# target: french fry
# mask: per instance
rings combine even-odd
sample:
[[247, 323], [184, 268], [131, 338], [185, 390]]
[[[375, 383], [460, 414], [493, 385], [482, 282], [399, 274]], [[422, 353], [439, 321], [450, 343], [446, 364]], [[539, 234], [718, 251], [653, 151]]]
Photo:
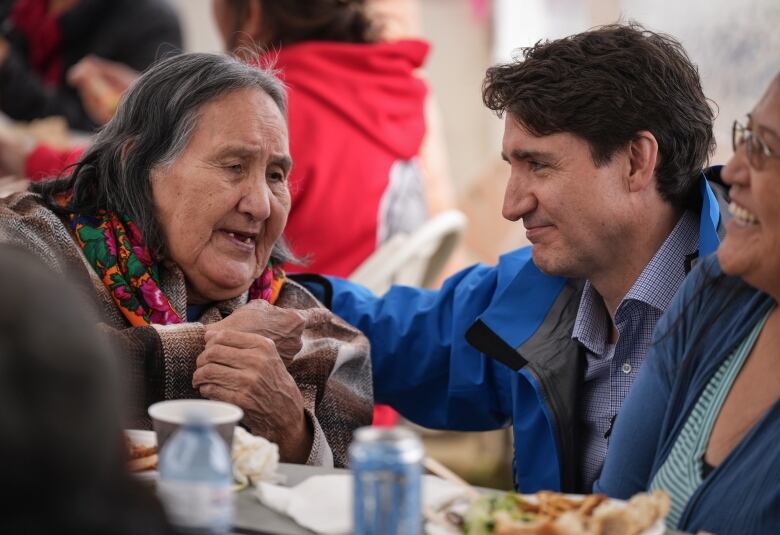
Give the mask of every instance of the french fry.
[[[669, 508], [669, 498], [665, 493], [657, 491], [651, 494], [639, 494], [627, 502], [620, 502], [599, 494], [575, 497], [553, 492], [543, 491], [531, 496], [508, 494], [500, 499], [485, 503], [493, 503], [491, 529], [493, 534], [500, 535], [638, 535], [658, 521], [664, 518]], [[470, 522], [467, 516], [464, 526], [468, 528]], [[463, 532], [467, 534], [471, 532], [467, 529]], [[484, 529], [478, 533], [485, 533]]]

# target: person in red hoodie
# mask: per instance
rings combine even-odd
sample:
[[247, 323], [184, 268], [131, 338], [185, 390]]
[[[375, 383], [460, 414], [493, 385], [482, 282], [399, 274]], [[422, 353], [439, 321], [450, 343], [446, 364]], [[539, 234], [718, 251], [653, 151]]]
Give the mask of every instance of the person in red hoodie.
[[290, 181], [294, 202], [285, 233], [295, 253], [306, 260], [305, 270], [348, 277], [383, 241], [398, 232], [415, 230], [427, 217], [423, 172], [418, 158], [426, 129], [424, 109], [428, 87], [416, 74], [428, 54], [428, 44], [417, 39], [378, 43], [377, 32], [366, 15], [363, 0], [213, 0], [214, 16], [227, 48], [240, 55], [251, 54], [259, 47], [266, 51], [259, 60], [262, 65], [274, 65], [288, 88], [290, 142], [294, 165]]

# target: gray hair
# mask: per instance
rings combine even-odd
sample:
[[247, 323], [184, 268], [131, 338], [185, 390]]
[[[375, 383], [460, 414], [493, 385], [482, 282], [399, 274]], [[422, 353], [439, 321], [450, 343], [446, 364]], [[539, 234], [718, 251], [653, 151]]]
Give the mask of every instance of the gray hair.
[[[93, 214], [102, 209], [128, 216], [136, 223], [146, 244], [156, 259], [165, 258], [165, 242], [154, 211], [150, 171], [174, 163], [186, 147], [195, 129], [202, 106], [232, 91], [255, 87], [270, 96], [287, 120], [287, 101], [284, 86], [272, 71], [249, 65], [231, 57], [216, 54], [192, 53], [174, 56], [156, 63], [134, 82], [125, 94], [112, 120], [98, 133], [92, 146], [85, 152], [70, 178], [35, 187], [55, 209], [54, 195], [72, 188], [74, 194], [68, 211], [83, 214]], [[272, 251], [272, 260], [279, 262], [295, 260], [281, 237]]]

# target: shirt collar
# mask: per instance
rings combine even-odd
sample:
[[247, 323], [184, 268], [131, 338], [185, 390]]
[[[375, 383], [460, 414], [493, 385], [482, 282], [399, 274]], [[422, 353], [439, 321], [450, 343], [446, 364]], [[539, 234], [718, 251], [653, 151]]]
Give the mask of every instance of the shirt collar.
[[603, 355], [606, 348], [607, 333], [609, 328], [607, 312], [603, 300], [591, 283], [586, 280], [583, 290], [572, 334], [572, 338], [585, 346], [587, 350], [596, 355]]
[[697, 251], [698, 245], [698, 217], [690, 211], [686, 211], [651, 260], [644, 269], [624, 298], [621, 305], [629, 300], [635, 300], [649, 305], [663, 312], [670, 303], [686, 275], [686, 258]]
[[[645, 267], [618, 307], [616, 317], [620, 324], [621, 309], [627, 301], [637, 301], [657, 309], [662, 312], [666, 309], [686, 275], [686, 258], [697, 250], [698, 242], [698, 217], [690, 211], [686, 211], [651, 260]], [[590, 352], [597, 355], [604, 355], [609, 324], [609, 318], [602, 298], [590, 282], [585, 282], [572, 334], [572, 338], [582, 344]]]

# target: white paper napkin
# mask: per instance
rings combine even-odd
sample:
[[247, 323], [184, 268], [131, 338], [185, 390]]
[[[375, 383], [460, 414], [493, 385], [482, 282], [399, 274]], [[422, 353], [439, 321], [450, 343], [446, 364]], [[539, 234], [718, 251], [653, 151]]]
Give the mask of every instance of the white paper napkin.
[[[288, 516], [301, 526], [312, 531], [328, 535], [344, 535], [352, 532], [352, 495], [353, 477], [347, 473], [328, 475], [312, 476], [293, 488], [288, 488], [277, 485], [261, 482], [256, 487], [256, 495], [261, 503], [274, 510]], [[453, 500], [464, 495], [464, 488], [431, 475], [423, 475], [422, 482], [423, 506], [436, 509]]]

